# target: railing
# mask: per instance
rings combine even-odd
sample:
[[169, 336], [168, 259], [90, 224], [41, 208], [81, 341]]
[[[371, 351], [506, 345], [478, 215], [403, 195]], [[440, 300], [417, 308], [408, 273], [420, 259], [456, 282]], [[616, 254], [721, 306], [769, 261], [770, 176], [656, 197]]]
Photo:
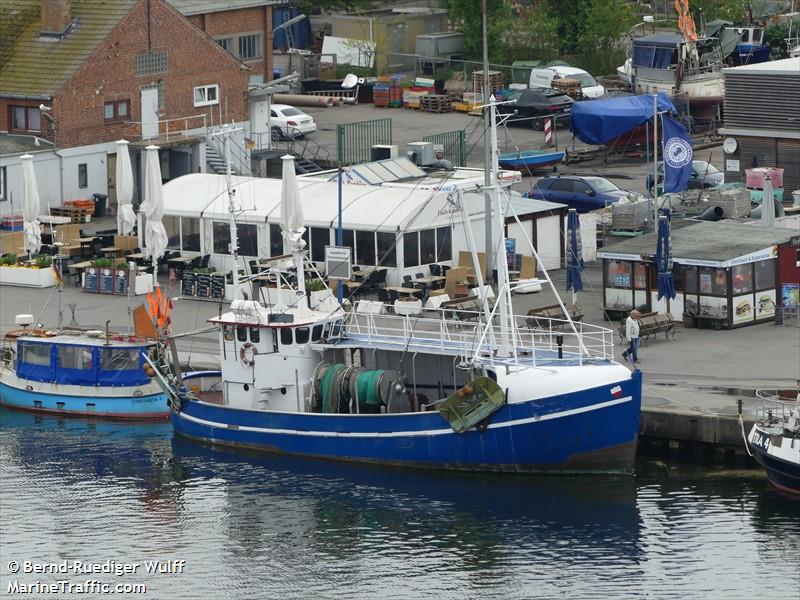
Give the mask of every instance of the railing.
[[276, 150], [283, 147], [288, 153], [314, 161], [319, 160], [326, 161], [330, 161], [330, 152], [329, 150], [307, 135], [301, 135], [301, 132], [296, 128], [289, 126], [289, 136], [280, 139], [276, 139], [271, 132], [261, 132], [251, 134], [250, 138], [254, 143], [256, 149], [261, 150], [270, 148]]
[[[237, 168], [240, 174], [246, 175], [251, 173], [250, 155], [250, 151], [244, 147], [232, 136], [229, 139], [229, 146], [231, 157], [231, 164]], [[210, 128], [206, 137], [207, 143], [211, 144], [223, 161], [226, 159], [225, 155], [224, 146], [222, 142], [222, 136], [215, 137], [209, 134], [220, 131], [222, 128], [215, 128]]]
[[[208, 115], [204, 114], [194, 115], [147, 122], [141, 121], [137, 122], [131, 121], [126, 121], [125, 124], [139, 126], [140, 136], [140, 141], [149, 141], [162, 138], [162, 124], [164, 125], [163, 130], [164, 141], [168, 142], [177, 139], [185, 139], [191, 137], [190, 132], [201, 130], [204, 137], [207, 132], [207, 119]], [[157, 125], [157, 134], [148, 136], [143, 135], [144, 127], [153, 125]], [[172, 126], [169, 124], [177, 124]]]
[[756, 396], [760, 402], [756, 409], [756, 415], [758, 420], [770, 426], [779, 426], [791, 427], [790, 419], [791, 421], [793, 416], [795, 420], [795, 426], [800, 433], [800, 401], [783, 396], [778, 390], [756, 390]]
[[389, 338], [401, 338], [416, 349], [422, 347], [435, 351], [455, 352], [466, 361], [476, 359], [497, 365], [544, 366], [566, 362], [582, 364], [588, 361], [612, 360], [614, 351], [614, 330], [599, 326], [574, 321], [575, 332], [567, 320], [543, 318], [537, 320], [547, 327], [530, 328], [524, 324], [526, 317], [514, 316], [516, 326], [509, 331], [512, 338], [511, 346], [516, 349], [516, 357], [497, 357], [497, 345], [491, 341], [500, 339], [501, 327], [493, 323], [488, 329], [485, 323], [445, 318], [434, 318], [410, 315], [406, 316], [358, 312], [359, 302], [353, 309], [348, 315], [345, 324], [345, 334], [355, 334], [366, 337], [367, 342], [385, 341]]
[[378, 144], [392, 144], [392, 122], [391, 117], [373, 120], [341, 124], [337, 124], [337, 156], [340, 166], [345, 166], [371, 161], [371, 146]]

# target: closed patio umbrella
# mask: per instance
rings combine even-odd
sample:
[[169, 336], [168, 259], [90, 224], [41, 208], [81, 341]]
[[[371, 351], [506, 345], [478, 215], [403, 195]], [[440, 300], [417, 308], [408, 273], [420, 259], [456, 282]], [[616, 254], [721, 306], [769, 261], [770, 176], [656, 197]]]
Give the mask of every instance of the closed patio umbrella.
[[22, 162], [23, 184], [23, 208], [24, 246], [26, 251], [30, 254], [38, 253], [41, 246], [41, 232], [38, 217], [40, 210], [40, 201], [33, 164], [33, 155], [26, 154], [21, 157]]
[[145, 233], [145, 253], [151, 257], [155, 268], [159, 258], [163, 255], [168, 243], [168, 237], [162, 221], [164, 206], [158, 147], [151, 145], [146, 148], [145, 184], [144, 189], [144, 202], [141, 208], [146, 218]]
[[116, 188], [118, 208], [117, 219], [117, 230], [120, 235], [130, 235], [133, 231], [136, 221], [136, 216], [134, 212], [132, 204], [133, 192], [133, 178], [130, 157], [128, 147], [128, 142], [125, 140], [120, 140], [116, 142], [118, 148], [116, 166]]
[[664, 215], [659, 215], [657, 243], [655, 258], [658, 274], [658, 278], [657, 287], [659, 300], [665, 296], [667, 297], [667, 310], [669, 313], [670, 307], [670, 300], [676, 298], [676, 293], [672, 271], [671, 244], [670, 240], [671, 234], [671, 229], [669, 218]]
[[761, 205], [761, 211], [760, 224], [768, 226], [775, 226], [775, 204], [773, 188], [771, 179], [769, 176], [765, 176], [763, 184], [763, 197]]
[[305, 277], [303, 267], [303, 248], [305, 243], [302, 237], [305, 230], [304, 225], [304, 216], [301, 207], [293, 155], [283, 155], [280, 223], [287, 250], [293, 254], [297, 271], [298, 303], [305, 303]]
[[576, 298], [576, 294], [583, 289], [582, 278], [582, 270], [583, 266], [582, 255], [582, 245], [579, 219], [576, 209], [569, 209], [567, 220], [567, 251], [566, 264], [567, 268], [566, 285], [566, 290], [572, 290], [572, 302], [574, 305]]

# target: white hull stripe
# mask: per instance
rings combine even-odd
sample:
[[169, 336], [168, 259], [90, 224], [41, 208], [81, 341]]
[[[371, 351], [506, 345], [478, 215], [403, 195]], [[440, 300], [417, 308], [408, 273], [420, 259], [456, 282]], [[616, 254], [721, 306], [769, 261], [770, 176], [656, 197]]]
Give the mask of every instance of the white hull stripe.
[[[313, 436], [322, 437], [380, 438], [403, 437], [412, 437], [454, 434], [453, 429], [449, 428], [430, 430], [423, 430], [399, 432], [338, 432], [264, 428], [248, 426], [234, 426], [230, 427], [226, 424], [202, 419], [179, 411], [179, 417], [201, 425], [217, 428], [268, 434]], [[503, 428], [556, 419], [593, 411], [632, 401], [633, 397], [630, 396], [570, 410], [498, 423], [489, 424], [488, 429]]]

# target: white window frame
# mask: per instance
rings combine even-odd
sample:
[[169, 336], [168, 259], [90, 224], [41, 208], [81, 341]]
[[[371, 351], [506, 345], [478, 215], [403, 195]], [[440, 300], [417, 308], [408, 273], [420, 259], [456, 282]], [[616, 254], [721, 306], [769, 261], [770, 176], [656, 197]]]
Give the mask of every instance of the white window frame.
[[[194, 107], [210, 106], [219, 104], [219, 84], [211, 84], [207, 85], [197, 86], [193, 88], [193, 93]], [[208, 100], [209, 95], [208, 92], [213, 89], [215, 98], [212, 100]], [[198, 91], [201, 91], [203, 100], [198, 101]]]

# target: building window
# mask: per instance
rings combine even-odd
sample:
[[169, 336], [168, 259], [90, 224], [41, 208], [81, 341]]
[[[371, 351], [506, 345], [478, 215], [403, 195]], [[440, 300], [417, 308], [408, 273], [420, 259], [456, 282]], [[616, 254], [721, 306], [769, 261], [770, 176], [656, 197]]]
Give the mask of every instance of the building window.
[[258, 228], [256, 224], [237, 224], [237, 237], [239, 252], [238, 252], [240, 256], [254, 257], [258, 256], [257, 232]]
[[238, 43], [239, 58], [244, 60], [257, 58], [261, 56], [261, 34], [255, 34], [251, 35], [239, 36]]
[[107, 101], [104, 105], [104, 120], [108, 122], [111, 121], [118, 121], [125, 120], [129, 117], [130, 111], [130, 99], [123, 99], [125, 100]]
[[219, 104], [219, 84], [212, 84], [214, 85], [199, 86], [194, 88], [194, 107], [213, 105]]
[[436, 257], [435, 252], [436, 248], [435, 237], [435, 229], [428, 229], [420, 231], [420, 264], [423, 265], [431, 264], [436, 262]]
[[436, 229], [437, 255], [437, 261], [440, 262], [448, 261], [452, 260], [451, 228], [449, 227], [441, 227]]
[[233, 44], [233, 38], [228, 37], [226, 38], [219, 38], [215, 40], [223, 49], [232, 54]]
[[756, 291], [768, 290], [776, 288], [775, 273], [775, 264], [777, 262], [773, 259], [768, 259], [766, 260], [759, 261], [754, 264], [755, 272], [755, 281]]
[[163, 51], [152, 51], [152, 50], [138, 55], [135, 59], [135, 70], [136, 76], [151, 75], [166, 72], [168, 67], [167, 58], [167, 53]]
[[396, 241], [394, 233], [384, 232], [377, 232], [378, 265], [384, 267], [397, 267], [396, 256]]
[[357, 264], [373, 266], [376, 264], [375, 245], [375, 234], [371, 231], [355, 231], [356, 241], [356, 258]]
[[87, 163], [79, 163], [78, 166], [78, 186], [80, 189], [84, 189], [88, 187], [88, 174]]
[[181, 247], [182, 251], [200, 252], [200, 223], [199, 218], [183, 217], [181, 219]]
[[404, 254], [404, 266], [408, 267], [419, 266], [419, 236], [417, 232], [403, 234]]
[[4, 166], [0, 168], [0, 202], [7, 201], [7, 168]]
[[279, 224], [269, 224], [270, 248], [270, 257], [281, 256], [283, 253], [283, 241], [281, 228]]
[[38, 107], [10, 106], [10, 130], [15, 131], [41, 131], [40, 111]]
[[330, 245], [330, 229], [312, 227], [310, 230], [310, 235], [311, 241], [310, 248], [311, 260], [314, 262], [323, 262], [325, 259], [325, 246]]

